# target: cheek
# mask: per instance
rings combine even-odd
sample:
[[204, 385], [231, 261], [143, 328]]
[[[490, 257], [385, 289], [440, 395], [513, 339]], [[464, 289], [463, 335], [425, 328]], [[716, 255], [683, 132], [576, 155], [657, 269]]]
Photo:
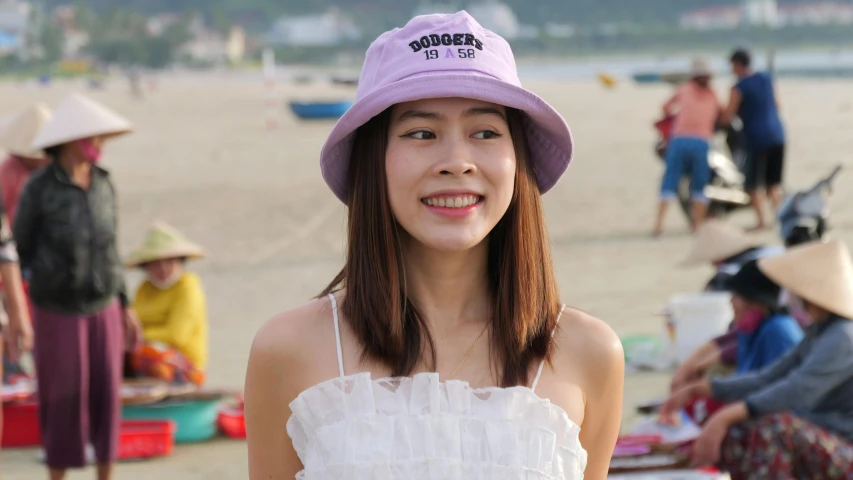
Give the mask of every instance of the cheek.
[[511, 149], [509, 151], [503, 150], [494, 155], [486, 162], [482, 162], [482, 170], [498, 197], [508, 206], [513, 194], [515, 182], [517, 163], [514, 153]]
[[739, 315], [746, 310], [746, 306], [744, 300], [737, 296], [732, 296], [731, 300], [731, 304], [735, 315]]
[[388, 145], [385, 162], [386, 178], [389, 201], [395, 217], [400, 218], [407, 212], [402, 211], [403, 208], [412, 209], [411, 200], [413, 194], [416, 190], [418, 179], [424, 175], [419, 170], [420, 163], [416, 157], [404, 149], [394, 146], [393, 142]]

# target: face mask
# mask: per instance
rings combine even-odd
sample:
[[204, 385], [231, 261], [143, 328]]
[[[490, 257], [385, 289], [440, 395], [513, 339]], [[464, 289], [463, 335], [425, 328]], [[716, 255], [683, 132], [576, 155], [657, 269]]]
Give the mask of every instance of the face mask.
[[812, 323], [812, 319], [810, 317], [806, 312], [803, 306], [802, 302], [799, 298], [795, 296], [791, 296], [789, 303], [789, 312], [792, 317], [796, 320], [801, 327], [804, 327]]
[[88, 161], [92, 163], [98, 163], [102, 155], [101, 149], [94, 145], [94, 142], [90, 139], [77, 140], [77, 144], [83, 154]]
[[758, 310], [749, 310], [741, 315], [736, 322], [736, 327], [739, 332], [748, 334], [754, 332], [760, 325], [764, 318], [764, 314]]
[[163, 280], [156, 279], [153, 276], [147, 275], [147, 280], [156, 288], [160, 290], [167, 290], [176, 284], [181, 277], [182, 276], [182, 272], [180, 268], [175, 268], [174, 273], [169, 277]]

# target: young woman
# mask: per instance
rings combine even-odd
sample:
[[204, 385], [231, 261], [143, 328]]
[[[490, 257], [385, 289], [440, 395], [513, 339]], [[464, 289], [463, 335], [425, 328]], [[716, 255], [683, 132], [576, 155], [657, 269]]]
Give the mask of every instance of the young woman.
[[690, 383], [667, 401], [662, 410], [662, 419], [667, 420], [693, 397], [708, 396], [728, 404], [711, 416], [693, 447], [694, 464], [701, 465], [716, 463], [729, 472], [733, 480], [753, 480], [779, 478], [841, 480], [853, 477], [853, 328], [853, 263], [846, 245], [837, 241], [796, 246], [783, 255], [759, 260], [758, 266], [765, 275], [789, 291], [795, 300], [794, 317], [806, 316], [810, 325], [802, 341], [777, 361], [761, 371], [735, 377]]
[[460, 479], [494, 478], [605, 479], [621, 419], [624, 360], [619, 340], [605, 323], [560, 304], [540, 197], [557, 182], [572, 157], [571, 135], [562, 117], [537, 96], [521, 88], [509, 44], [464, 13], [415, 17], [405, 27], [382, 34], [369, 48], [359, 84], [358, 100], [336, 125], [323, 149], [321, 163], [324, 178], [336, 196], [349, 206], [348, 254], [344, 268], [319, 298], [275, 316], [258, 332], [250, 354], [245, 391], [250, 476], [253, 480], [359, 478], [427, 478]]

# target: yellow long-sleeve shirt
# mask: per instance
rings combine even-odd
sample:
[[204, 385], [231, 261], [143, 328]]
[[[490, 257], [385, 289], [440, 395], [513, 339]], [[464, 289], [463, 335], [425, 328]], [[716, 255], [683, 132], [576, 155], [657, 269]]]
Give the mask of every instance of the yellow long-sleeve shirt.
[[133, 306], [143, 329], [145, 342], [161, 342], [177, 349], [198, 369], [205, 370], [208, 358], [208, 327], [205, 296], [199, 277], [192, 273], [186, 272], [170, 289], [160, 290], [146, 280], [137, 290]]

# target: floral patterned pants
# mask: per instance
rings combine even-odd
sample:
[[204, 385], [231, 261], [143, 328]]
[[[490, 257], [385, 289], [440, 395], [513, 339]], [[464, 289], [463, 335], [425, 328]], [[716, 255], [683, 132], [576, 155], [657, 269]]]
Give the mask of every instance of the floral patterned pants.
[[775, 413], [731, 427], [722, 445], [720, 467], [730, 473], [732, 480], [844, 480], [853, 478], [853, 443], [790, 413]]

